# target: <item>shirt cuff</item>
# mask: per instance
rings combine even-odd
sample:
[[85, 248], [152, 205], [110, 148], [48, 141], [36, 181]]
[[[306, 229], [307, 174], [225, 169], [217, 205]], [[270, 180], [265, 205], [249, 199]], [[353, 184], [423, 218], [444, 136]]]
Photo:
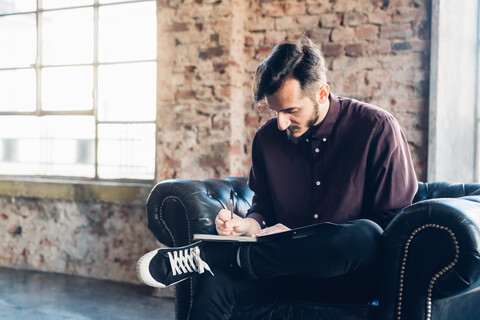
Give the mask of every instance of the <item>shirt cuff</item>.
[[254, 213], [250, 213], [245, 217], [247, 218], [251, 218], [256, 220], [259, 224], [262, 229], [266, 227], [266, 221], [264, 217], [261, 214], [253, 212]]

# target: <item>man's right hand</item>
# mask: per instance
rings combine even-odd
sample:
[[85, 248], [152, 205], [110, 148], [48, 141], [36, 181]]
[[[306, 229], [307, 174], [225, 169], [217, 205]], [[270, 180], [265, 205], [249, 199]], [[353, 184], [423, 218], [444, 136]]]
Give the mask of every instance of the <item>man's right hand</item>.
[[223, 208], [218, 214], [215, 221], [217, 231], [219, 235], [226, 236], [231, 236], [252, 235], [261, 230], [260, 226], [256, 220], [251, 218], [243, 218], [237, 215], [233, 214], [233, 220], [231, 217], [231, 212]]

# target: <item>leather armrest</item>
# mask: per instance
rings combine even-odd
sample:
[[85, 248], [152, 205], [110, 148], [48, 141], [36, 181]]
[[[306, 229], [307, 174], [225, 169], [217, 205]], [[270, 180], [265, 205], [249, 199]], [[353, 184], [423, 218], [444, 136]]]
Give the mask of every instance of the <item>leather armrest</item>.
[[396, 318], [401, 314], [402, 319], [424, 319], [431, 311], [432, 299], [442, 298], [454, 295], [476, 288], [480, 283], [480, 196], [469, 196], [460, 198], [445, 198], [420, 201], [404, 209], [386, 228], [382, 237], [382, 267], [383, 273], [381, 281], [382, 289], [380, 300], [381, 314], [387, 318]]
[[229, 208], [230, 189], [235, 192], [235, 199], [236, 213], [244, 217], [250, 207], [253, 193], [247, 186], [247, 178], [242, 178], [211, 179], [199, 180], [169, 180], [158, 183], [153, 189], [148, 198], [146, 207], [148, 222], [148, 227], [161, 243], [170, 247], [183, 246], [191, 243], [193, 234], [198, 233], [216, 234], [214, 219], [222, 208]]

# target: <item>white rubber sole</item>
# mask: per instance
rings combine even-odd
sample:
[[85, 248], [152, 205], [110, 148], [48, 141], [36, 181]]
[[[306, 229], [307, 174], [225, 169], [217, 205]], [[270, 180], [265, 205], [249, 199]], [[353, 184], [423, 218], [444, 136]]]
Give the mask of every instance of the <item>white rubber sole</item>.
[[152, 277], [149, 270], [149, 266], [151, 261], [158, 251], [158, 249], [149, 252], [141, 257], [138, 261], [136, 267], [137, 276], [140, 281], [149, 286], [159, 288], [163, 288], [167, 287], [166, 285], [159, 282]]

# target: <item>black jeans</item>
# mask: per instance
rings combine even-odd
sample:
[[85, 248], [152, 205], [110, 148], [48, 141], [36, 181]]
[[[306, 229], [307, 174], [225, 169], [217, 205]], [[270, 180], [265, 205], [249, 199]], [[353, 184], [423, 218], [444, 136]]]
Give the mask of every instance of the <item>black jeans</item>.
[[382, 229], [371, 220], [357, 220], [344, 224], [334, 224], [328, 223], [311, 226], [317, 232], [306, 237], [295, 239], [284, 239], [262, 243], [245, 243], [240, 246], [241, 275], [225, 269], [213, 269], [215, 276], [203, 274], [200, 278], [188, 319], [229, 319], [236, 307], [245, 304], [264, 302], [277, 298], [287, 298], [327, 302], [366, 302], [375, 298], [378, 290], [378, 247]]

